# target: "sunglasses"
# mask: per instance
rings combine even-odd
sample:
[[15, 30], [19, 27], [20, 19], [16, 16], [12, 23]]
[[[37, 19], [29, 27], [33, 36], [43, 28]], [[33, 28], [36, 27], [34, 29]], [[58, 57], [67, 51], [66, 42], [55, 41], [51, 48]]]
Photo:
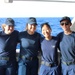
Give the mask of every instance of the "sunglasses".
[[69, 22], [61, 22], [60, 24], [61, 26], [66, 25], [66, 26], [69, 25]]

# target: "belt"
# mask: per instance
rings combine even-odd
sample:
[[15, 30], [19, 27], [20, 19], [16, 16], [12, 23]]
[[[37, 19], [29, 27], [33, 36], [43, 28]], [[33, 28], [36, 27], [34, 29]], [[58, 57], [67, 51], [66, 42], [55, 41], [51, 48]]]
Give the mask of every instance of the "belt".
[[51, 67], [56, 66], [56, 64], [51, 63], [44, 61], [42, 61], [41, 64]]
[[75, 64], [75, 61], [71, 62], [68, 62], [62, 61], [62, 63], [68, 66], [74, 64]]
[[28, 60], [33, 61], [31, 60], [36, 60], [38, 58], [36, 57], [28, 57], [22, 56], [22, 59]]
[[0, 60], [9, 60], [9, 57], [0, 57]]

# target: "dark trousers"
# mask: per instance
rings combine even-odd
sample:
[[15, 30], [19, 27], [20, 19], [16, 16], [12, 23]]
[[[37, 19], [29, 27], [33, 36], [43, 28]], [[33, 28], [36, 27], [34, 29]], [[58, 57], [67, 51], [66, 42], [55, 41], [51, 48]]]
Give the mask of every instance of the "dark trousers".
[[2, 63], [4, 63], [4, 64], [0, 64], [0, 75], [17, 75], [17, 67], [16, 62], [6, 64], [3, 62], [5, 61], [0, 61]]
[[38, 59], [34, 60], [25, 62], [21, 61], [19, 62], [18, 75], [38, 75]]

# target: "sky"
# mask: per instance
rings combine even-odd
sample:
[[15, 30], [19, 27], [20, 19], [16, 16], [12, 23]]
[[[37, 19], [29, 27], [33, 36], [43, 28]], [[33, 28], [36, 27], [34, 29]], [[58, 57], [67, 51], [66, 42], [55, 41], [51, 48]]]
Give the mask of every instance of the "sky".
[[74, 11], [75, 7], [75, 3], [60, 2], [51, 2], [47, 1], [49, 2], [43, 1], [45, 2], [41, 1], [20, 1], [22, 0], [18, 1], [13, 1], [13, 3], [5, 3], [4, 0], [0, 0], [0, 17], [31, 17], [29, 16], [38, 17], [60, 17], [64, 16], [75, 17], [75, 9]]

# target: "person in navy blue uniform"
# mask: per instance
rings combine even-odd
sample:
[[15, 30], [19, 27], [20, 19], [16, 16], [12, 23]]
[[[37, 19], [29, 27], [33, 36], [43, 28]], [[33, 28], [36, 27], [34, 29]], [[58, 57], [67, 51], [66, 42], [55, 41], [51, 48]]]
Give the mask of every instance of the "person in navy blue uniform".
[[24, 31], [20, 32], [19, 36], [20, 44], [20, 49], [19, 64], [18, 75], [38, 75], [38, 66], [39, 66], [38, 62], [38, 58], [37, 58], [39, 50], [41, 49], [40, 46], [40, 37], [41, 35], [37, 32], [36, 31], [37, 21], [36, 23], [36, 18], [32, 17], [30, 17], [27, 22], [26, 31]]
[[58, 58], [57, 45], [57, 38], [53, 36], [51, 36], [51, 30], [52, 32], [50, 25], [47, 23], [43, 23], [41, 26], [43, 36], [44, 36], [41, 40], [41, 47], [42, 53], [41, 64], [39, 72], [39, 75], [60, 75], [60, 71], [58, 65]]
[[18, 40], [18, 36], [19, 32], [15, 30], [14, 29], [15, 23], [13, 19], [11, 18], [7, 18], [5, 22], [6, 23], [2, 25], [3, 30], [1, 31], [0, 32], [0, 75], [16, 75], [17, 70], [16, 72], [17, 69], [16, 66], [16, 48]]
[[63, 16], [65, 17], [62, 17], [60, 21], [60, 25], [64, 32], [62, 32], [58, 34], [59, 46], [61, 54], [61, 67], [62, 71], [61, 69], [62, 75], [75, 75], [75, 32], [74, 32], [70, 30], [70, 26], [72, 25], [71, 20], [68, 16]]

